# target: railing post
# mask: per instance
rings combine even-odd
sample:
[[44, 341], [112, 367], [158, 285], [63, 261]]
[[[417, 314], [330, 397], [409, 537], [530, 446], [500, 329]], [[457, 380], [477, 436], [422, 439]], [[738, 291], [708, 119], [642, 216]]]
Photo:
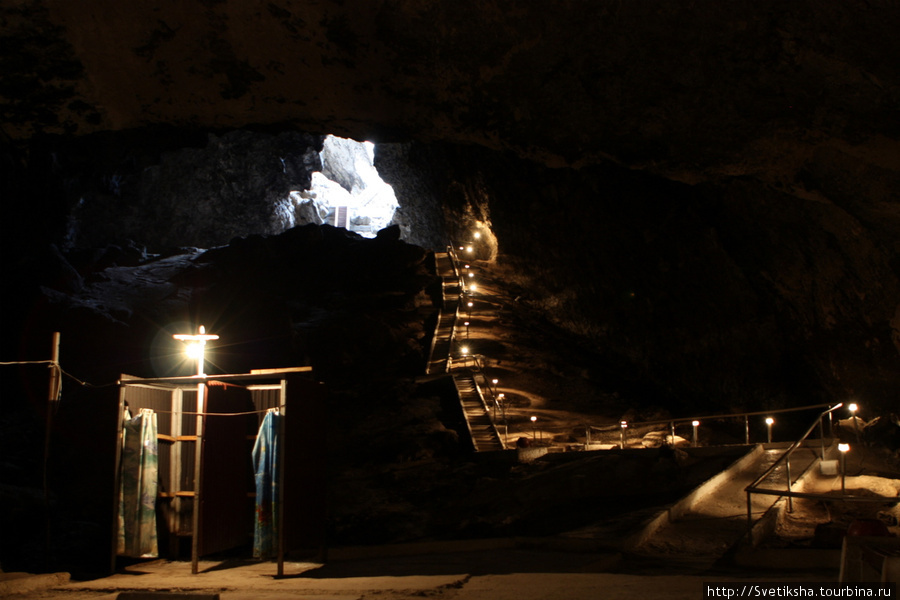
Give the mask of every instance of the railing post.
[[753, 543], [752, 534], [752, 504], [750, 487], [746, 489], [747, 506], [747, 530], [748, 544], [752, 547]]
[[787, 489], [788, 493], [788, 512], [793, 512], [792, 489], [792, 482], [790, 466], [790, 454], [788, 454], [786, 460]]
[[822, 423], [822, 419], [820, 418], [818, 423], [819, 427], [821, 447], [821, 460], [824, 461], [825, 459], [825, 444], [824, 431], [824, 427]]

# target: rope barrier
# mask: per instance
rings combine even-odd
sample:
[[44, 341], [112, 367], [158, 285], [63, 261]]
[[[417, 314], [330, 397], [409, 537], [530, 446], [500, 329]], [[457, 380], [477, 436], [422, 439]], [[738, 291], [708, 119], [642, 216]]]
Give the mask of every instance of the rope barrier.
[[114, 386], [118, 386], [118, 381], [99, 385], [89, 383], [81, 380], [67, 372], [60, 367], [58, 367], [61, 373], [65, 375], [77, 383], [84, 387], [87, 387], [93, 389], [97, 389]]
[[39, 364], [46, 364], [53, 368], [58, 369], [60, 373], [66, 376], [83, 387], [94, 389], [99, 389], [118, 385], [118, 381], [102, 384], [94, 384], [81, 380], [63, 369], [63, 368], [52, 360], [36, 360], [34, 361], [0, 361], [0, 366], [24, 365]]

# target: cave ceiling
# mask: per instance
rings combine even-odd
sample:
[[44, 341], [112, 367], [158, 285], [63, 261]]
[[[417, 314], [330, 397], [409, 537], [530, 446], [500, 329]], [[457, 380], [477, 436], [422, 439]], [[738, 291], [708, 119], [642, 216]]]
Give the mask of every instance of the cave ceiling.
[[[639, 366], [653, 365], [659, 381], [687, 380], [686, 388], [710, 372], [704, 394], [791, 380], [790, 389], [804, 389], [807, 381], [828, 381], [830, 398], [861, 388], [891, 403], [898, 388], [897, 349], [900, 349], [900, 3], [897, 0], [0, 0], [0, 141], [23, 151], [3, 153], [1, 166], [24, 165], [18, 186], [1, 187], [5, 225], [1, 239], [18, 256], [32, 238], [55, 243], [68, 231], [67, 215], [79, 211], [122, 235], [113, 208], [146, 230], [145, 235], [172, 245], [199, 244], [151, 235], [151, 221], [177, 223], [180, 192], [195, 188], [208, 223], [217, 225], [223, 198], [233, 208], [247, 199], [282, 198], [319, 161], [314, 140], [325, 134], [383, 143], [385, 179], [396, 188], [408, 229], [444, 244], [444, 225], [489, 223], [506, 254], [529, 262], [534, 281], [550, 281], [547, 294], [534, 294], [550, 314], [588, 315], [564, 324]], [[128, 138], [130, 169], [123, 176], [155, 182], [155, 172], [183, 173], [146, 192], [119, 196], [119, 165], [90, 153], [104, 144], [69, 145], [67, 155], [41, 140], [76, 142], [106, 137]], [[143, 159], [154, 133], [173, 131], [197, 142], [191, 151]], [[297, 143], [296, 176], [248, 168]], [[216, 226], [215, 246], [248, 233]], [[572, 289], [564, 311], [550, 302], [557, 290]], [[737, 383], [726, 386], [718, 373], [730, 372]], [[745, 364], [766, 363], [750, 377]], [[250, 139], [263, 129], [274, 141]]]
[[608, 160], [690, 182], [723, 176], [750, 175], [770, 180], [790, 180], [815, 152], [840, 153], [877, 169], [900, 170], [900, 36], [900, 5], [894, 0], [802, 0], [798, 2], [694, 0], [665, 2], [561, 1], [547, 3], [471, 0], [440, 2], [415, 0], [331, 1], [200, 1], [37, 0], [5, 3], [0, 13], [0, 39], [3, 45], [0, 108], [5, 136], [17, 141], [41, 133], [83, 134], [160, 125], [221, 129], [263, 125], [288, 127], [378, 141], [435, 140], [507, 150], [556, 167]]

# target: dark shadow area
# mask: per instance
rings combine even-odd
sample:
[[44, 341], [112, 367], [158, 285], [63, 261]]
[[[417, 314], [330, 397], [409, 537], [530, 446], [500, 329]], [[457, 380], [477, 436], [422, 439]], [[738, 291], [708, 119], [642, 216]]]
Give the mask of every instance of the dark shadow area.
[[346, 561], [333, 561], [297, 576], [312, 579], [325, 579], [363, 577], [450, 575], [455, 574], [475, 576], [493, 574], [528, 573], [563, 573], [596, 572], [600, 564], [612, 565], [613, 561], [607, 555], [591, 553], [556, 552], [543, 550], [537, 551], [515, 548], [501, 548], [491, 550], [389, 557]]

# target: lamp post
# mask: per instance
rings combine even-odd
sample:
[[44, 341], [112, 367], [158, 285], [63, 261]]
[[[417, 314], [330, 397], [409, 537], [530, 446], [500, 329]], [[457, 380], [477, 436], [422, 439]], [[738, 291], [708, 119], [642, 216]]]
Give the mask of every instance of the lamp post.
[[532, 423], [533, 433], [533, 439], [536, 439], [536, 423], [537, 417], [535, 416], [531, 416], [530, 419]]
[[626, 421], [620, 421], [620, 445], [621, 449], [625, 449], [626, 435], [626, 430], [628, 426]]
[[210, 334], [206, 334], [205, 326], [201, 325], [198, 330], [198, 334], [174, 334], [173, 338], [187, 343], [185, 350], [188, 357], [197, 360], [197, 377], [205, 377], [204, 368], [205, 348], [207, 341], [219, 339], [219, 335]]
[[491, 381], [493, 388], [493, 392], [496, 397], [498, 390], [498, 386], [499, 380], [495, 378], [491, 380]]
[[465, 369], [467, 367], [467, 363], [469, 350], [468, 346], [462, 346], [460, 350], [463, 358], [463, 365]]
[[772, 426], [775, 420], [771, 417], [767, 417], [765, 420], [767, 427], [767, 439], [768, 443], [772, 443]]
[[845, 479], [845, 457], [846, 453], [850, 450], [850, 445], [845, 443], [838, 443], [838, 450], [840, 451], [841, 465], [841, 486], [842, 494], [846, 494]]
[[850, 411], [852, 420], [853, 420], [855, 433], [858, 444], [859, 441], [859, 431], [858, 422], [856, 414], [858, 410], [858, 406], [855, 402], [848, 405], [848, 410]]
[[466, 339], [469, 339], [469, 327], [470, 323], [469, 321], [465, 321], [464, 324], [466, 331]]
[[700, 423], [697, 419], [692, 421], [693, 435], [692, 444], [695, 448], [698, 444], [698, 428]]
[[199, 543], [200, 515], [202, 480], [202, 453], [204, 429], [203, 413], [205, 412], [205, 380], [204, 363], [206, 342], [218, 339], [219, 335], [207, 334], [204, 326], [200, 325], [197, 334], [174, 334], [173, 338], [186, 343], [185, 351], [189, 357], [197, 360], [197, 396], [196, 439], [194, 465], [194, 506], [192, 518], [192, 573], [197, 574], [199, 566]]
[[504, 430], [505, 444], [509, 445], [508, 444], [508, 425], [506, 416], [505, 411], [505, 395], [501, 393], [498, 396], [498, 402], [500, 409], [501, 413], [501, 417], [503, 420], [504, 426]]

